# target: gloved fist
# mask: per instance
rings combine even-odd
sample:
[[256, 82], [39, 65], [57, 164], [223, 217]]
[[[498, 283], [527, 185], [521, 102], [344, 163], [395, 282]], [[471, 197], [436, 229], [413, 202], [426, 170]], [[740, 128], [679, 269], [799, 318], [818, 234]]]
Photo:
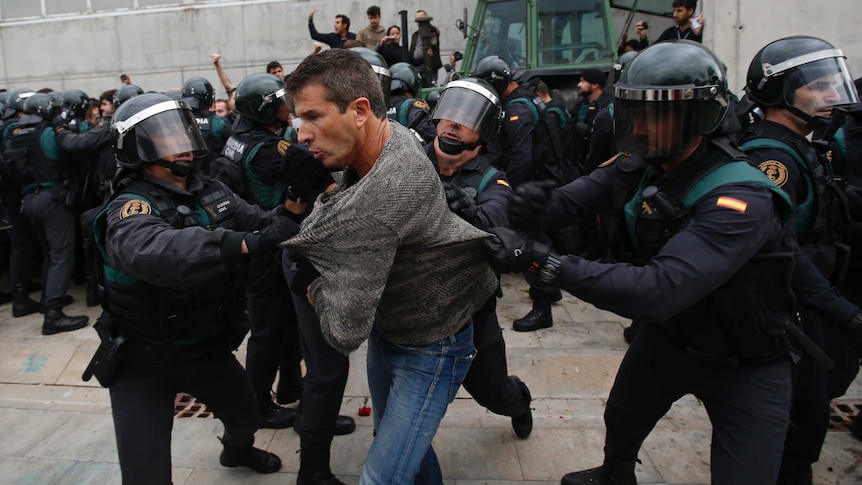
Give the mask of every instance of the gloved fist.
[[518, 233], [511, 229], [503, 227], [496, 227], [489, 230], [491, 234], [484, 242], [484, 252], [494, 270], [503, 273], [517, 273], [539, 268], [546, 262], [550, 249], [546, 244], [522, 238]]
[[516, 187], [509, 203], [508, 214], [511, 225], [517, 229], [527, 230], [541, 229], [541, 224], [551, 197], [551, 190], [556, 187], [556, 183], [550, 180], [526, 182]]
[[272, 224], [259, 232], [246, 234], [244, 239], [249, 254], [258, 254], [278, 249], [279, 244], [295, 235], [299, 232], [299, 225], [288, 217], [284, 216], [280, 216], [273, 218]]
[[446, 197], [450, 210], [471, 224], [475, 223], [478, 210], [475, 200], [475, 190], [471, 189], [464, 189], [455, 185], [450, 182], [443, 182], [443, 185]]
[[844, 333], [849, 344], [859, 356], [862, 359], [862, 313], [858, 313], [844, 328]]
[[283, 178], [289, 185], [287, 196], [290, 200], [298, 202], [307, 202], [317, 193], [321, 192], [334, 182], [332, 176], [323, 164], [314, 158], [305, 146], [297, 144], [291, 144], [284, 157], [283, 170]]

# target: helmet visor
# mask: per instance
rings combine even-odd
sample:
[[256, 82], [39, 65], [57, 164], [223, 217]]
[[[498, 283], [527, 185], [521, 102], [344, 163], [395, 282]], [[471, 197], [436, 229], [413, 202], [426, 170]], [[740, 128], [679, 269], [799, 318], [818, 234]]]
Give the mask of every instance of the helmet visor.
[[831, 117], [831, 108], [838, 106], [847, 106], [858, 103], [858, 96], [851, 76], [843, 57], [832, 57], [814, 61], [800, 65], [785, 75], [784, 86], [785, 103], [798, 109], [811, 116]]
[[638, 154], [645, 158], [671, 156], [681, 153], [693, 137], [703, 133], [696, 118], [698, 101], [648, 102], [616, 99], [614, 105], [614, 140], [616, 149], [627, 154]]
[[451, 81], [442, 92], [432, 114], [432, 119], [435, 123], [441, 120], [447, 120], [461, 125], [479, 134], [483, 140], [487, 140], [493, 133], [498, 114], [498, 99], [495, 93], [478, 84], [462, 81]]
[[198, 154], [208, 149], [191, 111], [186, 109], [170, 109], [146, 118], [134, 125], [134, 130], [137, 153], [142, 161], [153, 161], [173, 155], [189, 152]]

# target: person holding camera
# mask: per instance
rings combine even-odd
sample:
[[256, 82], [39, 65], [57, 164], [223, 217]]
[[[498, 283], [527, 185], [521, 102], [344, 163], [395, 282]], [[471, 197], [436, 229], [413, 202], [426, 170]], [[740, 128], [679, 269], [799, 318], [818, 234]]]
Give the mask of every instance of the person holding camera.
[[398, 26], [392, 25], [387, 30], [385, 35], [373, 49], [382, 56], [389, 66], [393, 65], [400, 62], [406, 62], [400, 43], [401, 39], [401, 31]]

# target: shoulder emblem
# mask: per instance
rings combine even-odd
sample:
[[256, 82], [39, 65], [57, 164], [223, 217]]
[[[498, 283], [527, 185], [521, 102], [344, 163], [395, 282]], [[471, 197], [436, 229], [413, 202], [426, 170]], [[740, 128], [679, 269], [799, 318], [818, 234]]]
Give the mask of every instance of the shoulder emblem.
[[768, 160], [759, 164], [758, 167], [773, 183], [780, 187], [784, 185], [788, 179], [788, 170], [784, 164], [776, 160]]
[[425, 110], [429, 110], [430, 109], [428, 105], [425, 101], [420, 99], [413, 102], [413, 106], [417, 108]]
[[747, 208], [747, 203], [738, 199], [724, 196], [722, 196], [717, 199], [716, 206], [721, 207], [732, 209], [737, 211], [741, 213], [745, 213]]
[[152, 213], [152, 209], [148, 202], [140, 199], [133, 199], [126, 202], [120, 210], [119, 218], [123, 219], [130, 216], [139, 215], [147, 215]]
[[289, 147], [291, 146], [291, 143], [287, 140], [283, 140], [283, 139], [278, 142], [277, 146], [277, 150], [280, 156], [285, 156]]

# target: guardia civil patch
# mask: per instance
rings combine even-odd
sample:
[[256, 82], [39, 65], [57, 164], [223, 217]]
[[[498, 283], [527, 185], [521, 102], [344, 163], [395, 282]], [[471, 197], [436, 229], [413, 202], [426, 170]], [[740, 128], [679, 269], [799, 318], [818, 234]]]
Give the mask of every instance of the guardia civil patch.
[[284, 156], [291, 145], [290, 141], [284, 140], [280, 140], [277, 145], [277, 150], [279, 154], [279, 155]]
[[123, 219], [130, 216], [139, 215], [147, 215], [152, 213], [152, 209], [148, 202], [140, 199], [133, 199], [126, 202], [120, 210], [119, 218]]
[[784, 185], [788, 179], [788, 170], [784, 164], [776, 160], [767, 160], [758, 165], [758, 168], [775, 184], [780, 187]]
[[430, 110], [429, 106], [428, 105], [425, 101], [420, 99], [413, 102], [414, 107], [426, 110]]

